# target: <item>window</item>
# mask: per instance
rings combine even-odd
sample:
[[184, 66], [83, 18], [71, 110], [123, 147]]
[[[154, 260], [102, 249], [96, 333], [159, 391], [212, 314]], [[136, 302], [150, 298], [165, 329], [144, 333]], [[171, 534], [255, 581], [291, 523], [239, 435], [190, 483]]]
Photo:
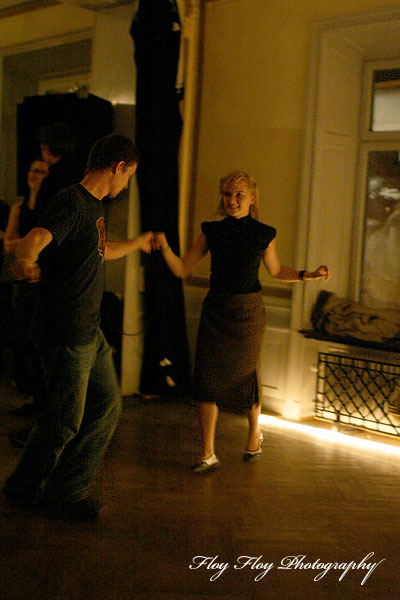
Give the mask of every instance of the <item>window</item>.
[[372, 96], [371, 125], [371, 131], [379, 132], [380, 131], [400, 131], [400, 69], [397, 68], [393, 69], [377, 69], [373, 71]]
[[368, 161], [366, 177], [365, 219], [364, 224], [364, 246], [361, 285], [361, 297], [362, 303], [368, 306], [400, 307], [400, 174], [399, 151], [394, 150], [378, 151], [373, 150], [368, 152]]
[[400, 308], [400, 65], [393, 61], [382, 65], [370, 63], [366, 65], [365, 70], [363, 97], [364, 101], [364, 112], [363, 127], [361, 132], [360, 191], [362, 210], [362, 242], [359, 299], [363, 304], [376, 308]]

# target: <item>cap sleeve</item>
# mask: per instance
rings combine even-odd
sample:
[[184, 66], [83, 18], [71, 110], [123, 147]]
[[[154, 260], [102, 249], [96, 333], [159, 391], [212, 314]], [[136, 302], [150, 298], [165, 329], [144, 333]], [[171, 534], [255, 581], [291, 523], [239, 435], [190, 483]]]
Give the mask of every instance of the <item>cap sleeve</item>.
[[201, 224], [201, 230], [203, 234], [204, 234], [209, 244], [210, 241], [211, 236], [212, 238], [213, 224], [212, 222], [204, 222], [202, 223]]
[[275, 228], [267, 225], [261, 224], [262, 226], [260, 233], [260, 239], [263, 250], [267, 249], [272, 240], [276, 237], [277, 231]]

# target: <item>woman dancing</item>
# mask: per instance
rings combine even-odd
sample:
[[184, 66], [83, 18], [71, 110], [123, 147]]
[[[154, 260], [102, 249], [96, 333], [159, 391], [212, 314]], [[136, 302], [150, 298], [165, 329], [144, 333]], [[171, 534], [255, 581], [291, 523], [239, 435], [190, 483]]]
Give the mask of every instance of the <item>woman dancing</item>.
[[202, 223], [202, 231], [194, 245], [184, 258], [178, 257], [171, 249], [163, 232], [155, 234], [154, 247], [160, 250], [169, 268], [176, 277], [185, 278], [209, 250], [211, 255], [210, 290], [204, 301], [197, 340], [194, 371], [193, 392], [202, 434], [202, 449], [199, 460], [192, 467], [193, 472], [205, 472], [220, 465], [214, 447], [218, 410], [222, 408], [247, 415], [249, 427], [247, 442], [243, 458], [247, 461], [254, 459], [262, 452], [263, 435], [260, 431], [258, 420], [261, 409], [257, 377], [257, 368], [266, 323], [264, 303], [262, 298], [258, 272], [262, 260], [269, 273], [276, 279], [293, 282], [324, 278], [328, 279], [332, 275], [328, 266], [320, 266], [314, 271], [298, 270], [281, 264], [276, 251], [276, 229], [258, 221], [259, 215], [259, 204], [257, 184], [249, 174], [243, 171], [236, 171], [222, 178], [219, 185], [220, 199], [219, 207], [221, 214], [225, 216], [222, 220]]

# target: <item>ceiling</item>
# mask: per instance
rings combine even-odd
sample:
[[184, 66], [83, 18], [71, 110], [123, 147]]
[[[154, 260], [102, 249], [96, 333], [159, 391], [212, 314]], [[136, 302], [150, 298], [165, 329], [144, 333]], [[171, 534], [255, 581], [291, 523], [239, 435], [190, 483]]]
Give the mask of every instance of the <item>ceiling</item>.
[[131, 4], [136, 0], [0, 0], [0, 18], [6, 17], [27, 12], [45, 7], [63, 4], [79, 6], [91, 10], [96, 11], [113, 8], [124, 5]]
[[61, 75], [66, 76], [72, 72], [76, 73], [89, 72], [90, 68], [91, 52], [91, 40], [87, 39], [71, 43], [13, 54], [8, 56], [4, 57], [4, 68], [12, 73], [19, 73], [18, 77], [39, 81], [50, 77], [54, 78]]

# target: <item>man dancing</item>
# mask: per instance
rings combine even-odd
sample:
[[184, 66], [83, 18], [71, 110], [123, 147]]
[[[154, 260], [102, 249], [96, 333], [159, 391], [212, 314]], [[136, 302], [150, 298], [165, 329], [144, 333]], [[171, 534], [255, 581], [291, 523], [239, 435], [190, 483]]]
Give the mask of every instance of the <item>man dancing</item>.
[[73, 520], [91, 520], [97, 518], [100, 508], [98, 501], [90, 494], [90, 483], [101, 461], [116, 426], [121, 407], [121, 400], [110, 348], [99, 326], [104, 276], [104, 261], [122, 257], [136, 250], [151, 252], [152, 233], [148, 232], [130, 240], [112, 243], [106, 240], [101, 200], [107, 196], [113, 198], [126, 188], [137, 167], [137, 152], [132, 142], [124, 136], [112, 135], [99, 139], [92, 148], [83, 180], [59, 192], [48, 204], [36, 227], [14, 245], [14, 270], [16, 279], [41, 280], [39, 295], [33, 327], [35, 338], [40, 348], [47, 389], [46, 408], [39, 416], [29, 436], [16, 468], [6, 481], [4, 493], [10, 501], [23, 507], [45, 509], [56, 516]]

